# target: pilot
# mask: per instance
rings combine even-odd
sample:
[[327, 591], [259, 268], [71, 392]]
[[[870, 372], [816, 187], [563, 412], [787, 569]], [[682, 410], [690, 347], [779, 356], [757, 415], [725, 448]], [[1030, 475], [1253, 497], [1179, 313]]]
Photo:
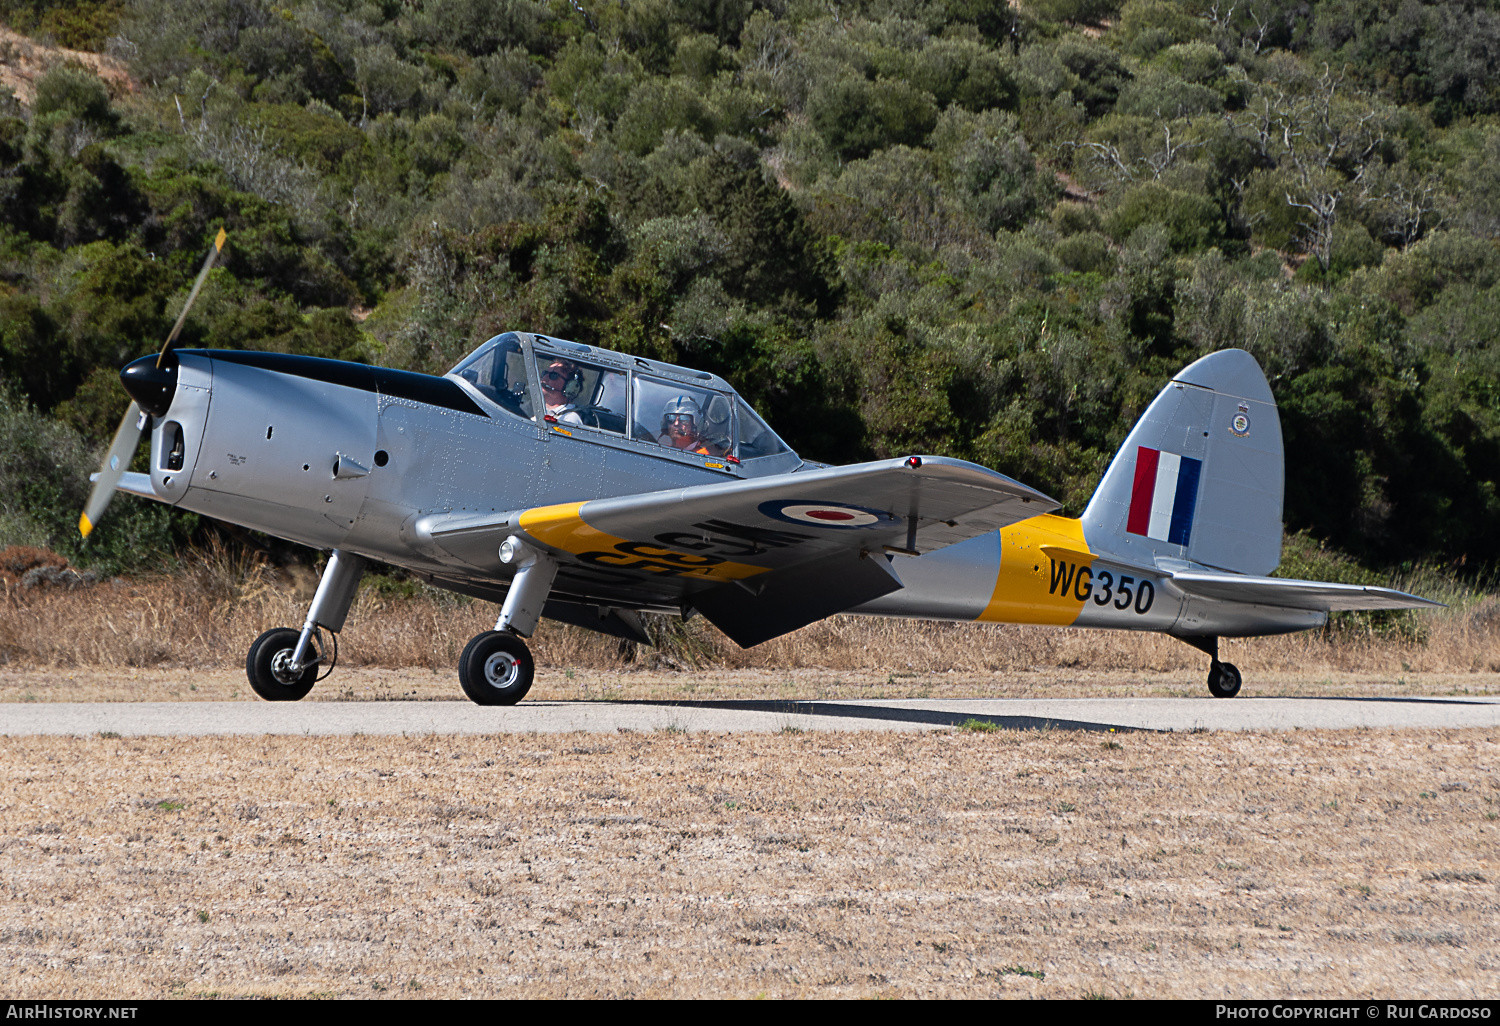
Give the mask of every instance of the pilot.
[[661, 445], [705, 455], [714, 455], [708, 444], [701, 438], [700, 427], [703, 417], [698, 401], [689, 396], [681, 395], [673, 398], [664, 405], [662, 417], [662, 432], [658, 439]]
[[560, 423], [582, 426], [583, 421], [574, 402], [582, 389], [583, 379], [581, 369], [571, 361], [560, 357], [553, 359], [540, 374], [546, 415], [554, 418]]

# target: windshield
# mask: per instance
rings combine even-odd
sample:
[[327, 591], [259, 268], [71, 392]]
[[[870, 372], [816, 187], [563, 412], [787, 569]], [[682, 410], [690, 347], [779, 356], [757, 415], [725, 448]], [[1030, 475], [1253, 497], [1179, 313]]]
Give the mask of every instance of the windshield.
[[788, 452], [789, 448], [741, 398], [738, 403], [738, 456], [743, 461]]
[[530, 419], [534, 417], [529, 393], [524, 358], [519, 337], [513, 333], [506, 333], [492, 339], [473, 353], [450, 372], [468, 381], [485, 396], [508, 412]]

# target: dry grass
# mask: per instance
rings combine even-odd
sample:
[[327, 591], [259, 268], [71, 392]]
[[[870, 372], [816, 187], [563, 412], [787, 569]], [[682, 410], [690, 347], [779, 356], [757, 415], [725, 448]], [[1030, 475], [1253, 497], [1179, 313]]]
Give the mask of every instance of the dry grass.
[[[1012, 675], [1036, 672], [1184, 675], [1197, 685], [1204, 661], [1200, 653], [1161, 635], [836, 617], [747, 651], [739, 649], [705, 621], [658, 618], [653, 627], [663, 643], [653, 650], [545, 620], [533, 643], [539, 666], [587, 671], [704, 669], [739, 670], [824, 670], [842, 673]], [[24, 587], [25, 571], [7, 571], [6, 553], [0, 553], [0, 655], [11, 667], [64, 669], [117, 668], [212, 671], [240, 666], [251, 640], [269, 626], [299, 625], [317, 581], [310, 570], [280, 571], [220, 552], [194, 559], [176, 576], [70, 586], [53, 571], [51, 583]], [[1415, 585], [1452, 603], [1450, 610], [1409, 615], [1393, 627], [1337, 630], [1225, 643], [1225, 656], [1238, 664], [1249, 680], [1264, 674], [1491, 675], [1500, 670], [1500, 597], [1429, 581]], [[342, 667], [424, 668], [450, 675], [468, 638], [493, 626], [496, 607], [428, 589], [400, 596], [370, 585], [363, 587], [341, 639]], [[43, 556], [10, 559], [18, 567]]]
[[1497, 997], [1500, 771], [1494, 730], [1207, 735], [1012, 733], [209, 739], [12, 738], [0, 752], [0, 990], [13, 997], [314, 996], [824, 996]]

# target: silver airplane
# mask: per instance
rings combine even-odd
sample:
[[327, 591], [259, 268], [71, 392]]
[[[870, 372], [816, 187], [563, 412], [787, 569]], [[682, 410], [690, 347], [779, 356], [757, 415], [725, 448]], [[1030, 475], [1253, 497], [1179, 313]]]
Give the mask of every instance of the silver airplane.
[[[79, 529], [89, 534], [117, 488], [331, 553], [302, 628], [274, 627], [255, 640], [245, 662], [251, 687], [265, 700], [300, 700], [336, 659], [336, 643], [368, 560], [400, 566], [432, 585], [500, 604], [495, 629], [472, 638], [459, 659], [459, 684], [477, 704], [514, 704], [531, 688], [535, 665], [526, 643], [541, 616], [649, 644], [639, 613], [701, 614], [742, 647], [752, 646], [836, 614], [1158, 631], [1207, 653], [1211, 694], [1231, 698], [1242, 685], [1239, 670], [1218, 658], [1218, 638], [1270, 635], [1319, 627], [1331, 611], [1429, 607], [1441, 604], [1391, 589], [1274, 578], [1282, 547], [1283, 451], [1276, 402], [1255, 359], [1239, 349], [1214, 352], [1178, 373], [1137, 421], [1079, 519], [1057, 516], [1058, 502], [1023, 483], [966, 461], [923, 454], [833, 467], [801, 459], [724, 380], [712, 374], [537, 334], [512, 331], [487, 340], [442, 377], [281, 353], [172, 349], [190, 305], [223, 243], [222, 232], [165, 347], [120, 373], [133, 401], [101, 469]], [[151, 436], [150, 473], [125, 471], [145, 431]]]

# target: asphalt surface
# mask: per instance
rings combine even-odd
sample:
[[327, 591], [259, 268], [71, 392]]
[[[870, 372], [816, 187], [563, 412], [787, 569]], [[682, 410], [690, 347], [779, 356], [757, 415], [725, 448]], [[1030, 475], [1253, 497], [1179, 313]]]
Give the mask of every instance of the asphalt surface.
[[951, 729], [972, 720], [988, 721], [1003, 729], [1058, 729], [1100, 731], [1261, 730], [1500, 726], [1500, 698], [1244, 698], [1227, 700], [1168, 698], [1078, 699], [1034, 699], [652, 702], [535, 701], [511, 707], [479, 707], [466, 702], [311, 702], [45, 703], [0, 705], [0, 735], [89, 735], [110, 732], [124, 736], [298, 735], [318, 736], [658, 731], [773, 732], [789, 728], [814, 731]]

